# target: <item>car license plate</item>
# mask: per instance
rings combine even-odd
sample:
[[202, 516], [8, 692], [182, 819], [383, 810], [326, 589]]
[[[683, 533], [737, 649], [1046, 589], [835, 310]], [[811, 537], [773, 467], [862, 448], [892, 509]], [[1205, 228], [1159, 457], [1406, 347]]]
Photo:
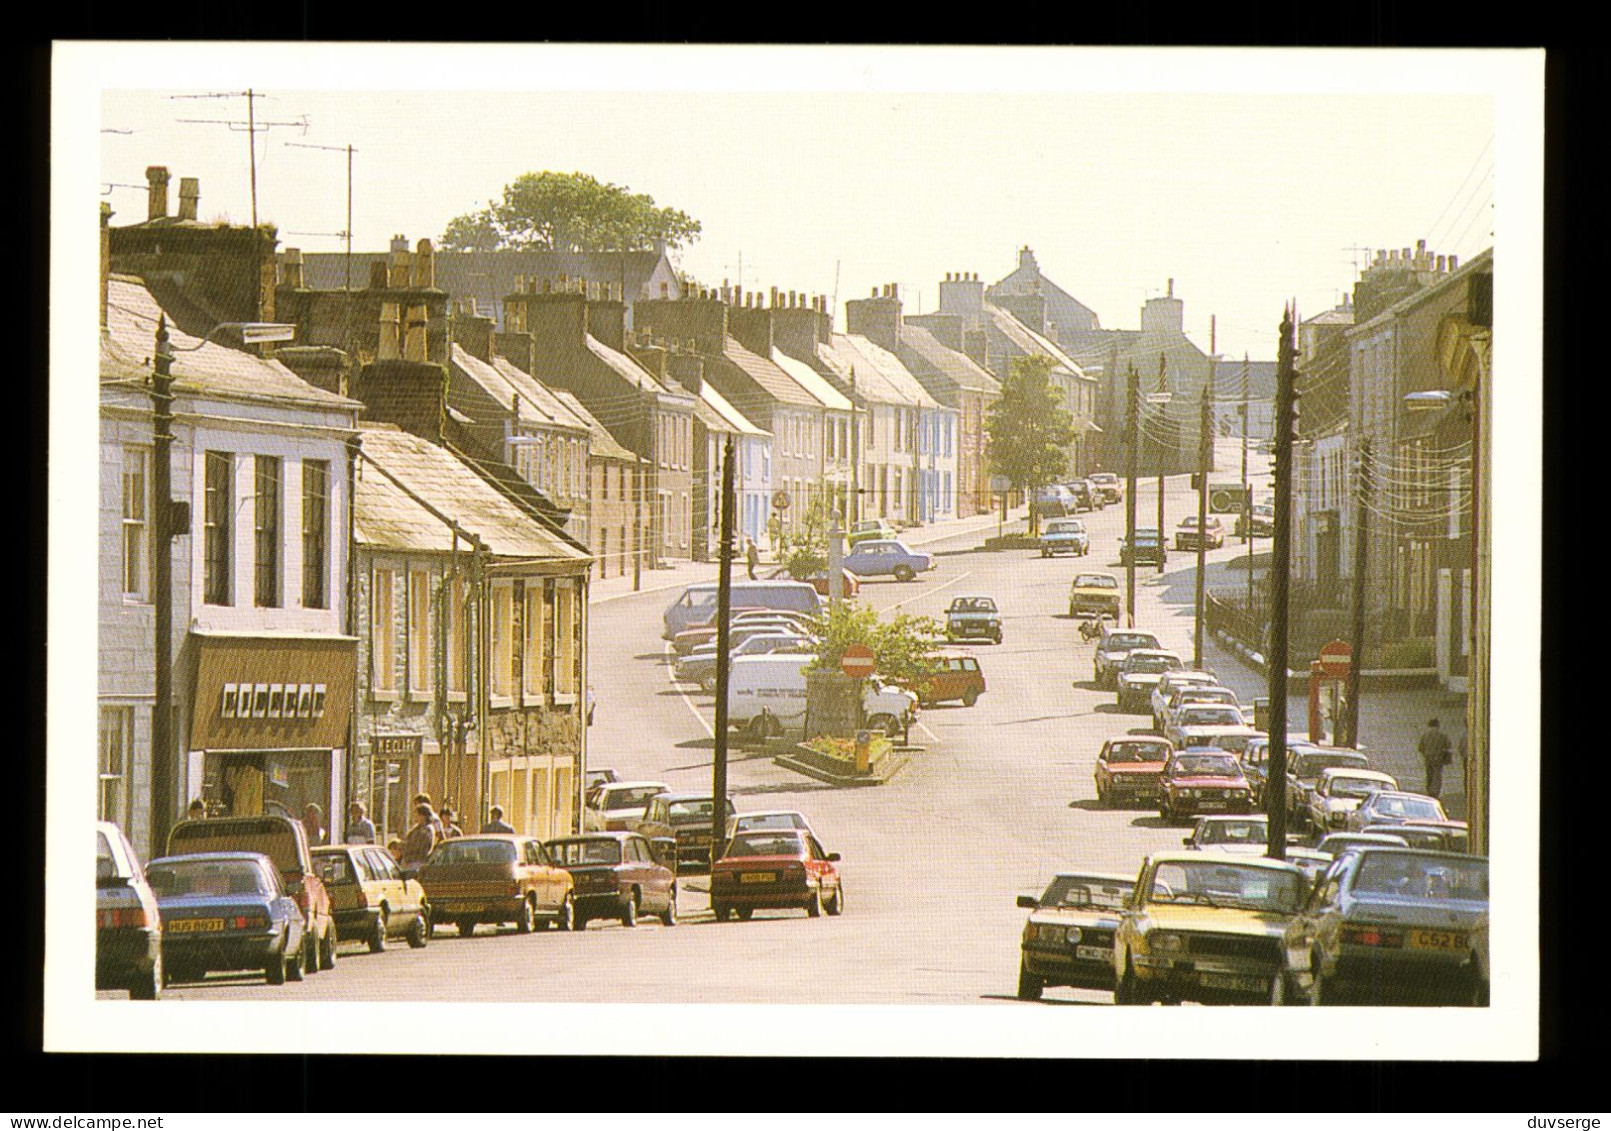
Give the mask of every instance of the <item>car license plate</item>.
[[220, 918], [209, 918], [207, 919], [193, 919], [173, 921], [166, 929], [176, 933], [213, 932], [224, 930], [224, 920]]
[[1200, 974], [1202, 984], [1205, 988], [1226, 990], [1239, 992], [1260, 993], [1265, 991], [1270, 987], [1265, 979], [1254, 977], [1209, 973]]
[[1112, 948], [1083, 945], [1079, 945], [1075, 947], [1076, 958], [1101, 961], [1112, 961], [1114, 952]]
[[1213, 801], [1205, 800], [1199, 802], [1199, 808], [1204, 809], [1221, 809], [1225, 807], [1224, 801]]
[[769, 873], [741, 873], [740, 880], [741, 883], [769, 883], [774, 882], [777, 874], [768, 872]]
[[1466, 933], [1432, 930], [1412, 930], [1409, 939], [1412, 948], [1454, 951], [1469, 948], [1469, 937]]
[[453, 901], [451, 905], [452, 912], [456, 914], [460, 913], [483, 912], [488, 908], [484, 901], [475, 900], [473, 901]]

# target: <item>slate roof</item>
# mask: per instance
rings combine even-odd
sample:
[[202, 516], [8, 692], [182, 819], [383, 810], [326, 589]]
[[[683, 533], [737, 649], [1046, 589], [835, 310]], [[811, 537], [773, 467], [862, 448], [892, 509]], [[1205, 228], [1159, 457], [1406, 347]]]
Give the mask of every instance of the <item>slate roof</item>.
[[592, 415], [577, 397], [570, 391], [556, 388], [551, 391], [573, 414], [586, 423], [591, 434], [590, 455], [619, 460], [636, 461], [636, 455], [618, 442], [598, 419]]
[[722, 361], [740, 373], [769, 399], [778, 403], [799, 407], [820, 408], [821, 403], [770, 359], [761, 357], [742, 346], [735, 338], [727, 336], [717, 365], [707, 367], [707, 378], [713, 378], [733, 386], [724, 395], [742, 411], [760, 399], [741, 384], [734, 385], [729, 375], [723, 373]]
[[1050, 358], [1055, 364], [1076, 377], [1085, 377], [1080, 366], [1064, 351], [1044, 336], [1034, 331], [1013, 314], [989, 303], [984, 303], [984, 311], [994, 327], [1019, 350], [1026, 355], [1038, 355]]
[[555, 395], [554, 391], [517, 367], [506, 358], [495, 356], [490, 362], [480, 360], [458, 343], [451, 345], [451, 364], [456, 367], [507, 411], [511, 409], [517, 394], [520, 400], [518, 420], [531, 425], [557, 427], [588, 431], [591, 426]]
[[362, 457], [354, 495], [356, 541], [369, 546], [406, 551], [450, 551], [454, 542], [452, 530], [394, 482], [365, 464], [371, 463], [384, 470], [433, 507], [482, 539], [493, 554], [504, 557], [537, 558], [580, 563], [588, 561], [589, 556], [525, 513], [444, 448], [389, 424], [366, 424], [361, 427]]
[[1009, 293], [1040, 293], [1046, 298], [1048, 313], [1066, 314], [1071, 313], [1083, 320], [1088, 319], [1092, 329], [1101, 328], [1096, 312], [1081, 302], [1042, 273], [1037, 263], [1032, 259], [1029, 263], [1024, 263], [996, 283], [986, 288], [985, 296], [988, 301], [992, 296], [992, 292]]
[[1000, 384], [990, 373], [967, 356], [944, 345], [927, 329], [907, 322], [901, 326], [897, 340], [897, 357], [921, 382], [925, 377], [938, 378], [958, 388], [990, 394], [1000, 394]]
[[771, 437], [771, 432], [757, 426], [735, 408], [715, 389], [707, 383], [701, 386], [699, 398], [695, 406], [696, 411], [715, 414], [721, 428], [734, 431], [744, 435], [763, 437]]
[[[169, 335], [175, 358], [171, 366], [176, 391], [231, 399], [281, 403], [298, 407], [354, 411], [363, 407], [358, 401], [313, 387], [280, 363], [212, 342], [204, 342], [178, 330], [169, 320]], [[100, 336], [100, 376], [102, 381], [145, 380], [150, 375], [157, 325], [163, 311], [146, 286], [136, 277], [113, 275], [109, 277], [107, 323]]]
[[583, 336], [585, 345], [589, 352], [619, 377], [634, 388], [662, 393], [668, 391], [650, 372], [628, 355], [616, 350], [588, 334]]
[[853, 407], [851, 401], [806, 363], [789, 356], [774, 348], [772, 352], [772, 360], [818, 400], [825, 409], [849, 412]]
[[895, 355], [863, 336], [834, 333], [829, 344], [818, 344], [818, 356], [847, 381], [853, 366], [858, 394], [872, 401], [928, 407], [938, 407], [938, 403]]

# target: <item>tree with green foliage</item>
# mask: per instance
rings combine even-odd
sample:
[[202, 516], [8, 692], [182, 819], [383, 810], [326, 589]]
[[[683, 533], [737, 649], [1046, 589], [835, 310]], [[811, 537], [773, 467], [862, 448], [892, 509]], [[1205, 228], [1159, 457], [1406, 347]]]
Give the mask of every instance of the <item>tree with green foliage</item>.
[[585, 252], [651, 249], [658, 238], [669, 248], [679, 248], [699, 238], [701, 224], [676, 208], [656, 207], [650, 195], [632, 192], [626, 187], [600, 181], [585, 173], [526, 172], [504, 188], [502, 199], [481, 210], [454, 217], [445, 228], [441, 241], [445, 250], [486, 250], [505, 249]]
[[1013, 487], [1029, 494], [1031, 534], [1038, 533], [1038, 515], [1033, 504], [1036, 493], [1062, 476], [1067, 466], [1067, 446], [1076, 438], [1070, 415], [1049, 378], [1054, 362], [1043, 356], [1014, 357], [999, 399], [988, 411], [985, 427], [989, 437], [988, 460], [990, 473], [1005, 477]]
[[779, 560], [796, 580], [806, 580], [827, 567], [827, 533], [832, 516], [829, 501], [824, 494], [816, 494], [781, 536]]
[[864, 644], [873, 651], [875, 673], [887, 680], [905, 686], [917, 686], [935, 671], [931, 657], [938, 639], [943, 636], [943, 628], [931, 617], [896, 613], [888, 620], [882, 620], [872, 608], [846, 601], [830, 607], [817, 619], [815, 629], [820, 641], [816, 659], [805, 669], [838, 671], [845, 651], [852, 644]]

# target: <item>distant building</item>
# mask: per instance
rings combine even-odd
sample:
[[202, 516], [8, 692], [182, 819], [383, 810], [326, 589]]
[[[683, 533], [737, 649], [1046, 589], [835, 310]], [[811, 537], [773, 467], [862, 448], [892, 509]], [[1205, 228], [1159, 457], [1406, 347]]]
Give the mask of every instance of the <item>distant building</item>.
[[1008, 312], [1065, 348], [1074, 344], [1078, 335], [1101, 329], [1098, 315], [1042, 273], [1032, 250], [1026, 245], [1020, 249], [1018, 267], [1011, 273], [984, 290], [984, 300]]

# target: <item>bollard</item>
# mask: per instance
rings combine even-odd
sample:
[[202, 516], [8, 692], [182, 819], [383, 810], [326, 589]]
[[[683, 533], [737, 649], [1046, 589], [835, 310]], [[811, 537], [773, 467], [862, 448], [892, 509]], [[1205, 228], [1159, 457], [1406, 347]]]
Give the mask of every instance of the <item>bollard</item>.
[[855, 738], [856, 769], [858, 773], [866, 773], [870, 771], [870, 746], [871, 736], [868, 730], [857, 730]]

